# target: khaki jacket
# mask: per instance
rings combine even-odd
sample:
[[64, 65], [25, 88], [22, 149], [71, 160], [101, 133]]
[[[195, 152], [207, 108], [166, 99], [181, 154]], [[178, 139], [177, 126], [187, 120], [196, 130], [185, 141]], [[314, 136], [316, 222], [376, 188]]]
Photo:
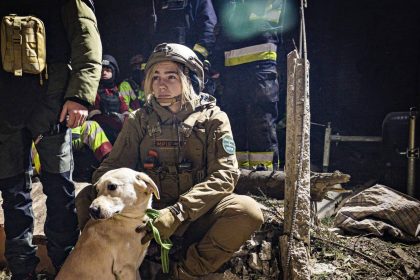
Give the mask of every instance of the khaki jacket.
[[[202, 93], [199, 97], [186, 104], [180, 112], [174, 114], [160, 105], [152, 98], [146, 103], [145, 107], [133, 112], [126, 121], [120, 134], [108, 158], [104, 160], [93, 176], [93, 182], [97, 181], [101, 175], [112, 169], [126, 167], [145, 172], [153, 179], [158, 186], [161, 194], [161, 202], [155, 205], [156, 208], [161, 208], [179, 201], [182, 205], [184, 217], [188, 220], [195, 220], [210, 210], [223, 198], [232, 193], [239, 177], [239, 171], [235, 154], [235, 148], [230, 125], [227, 115], [216, 106], [214, 97]], [[151, 159], [150, 154], [151, 149], [158, 157], [154, 162], [154, 166], [150, 168]]]

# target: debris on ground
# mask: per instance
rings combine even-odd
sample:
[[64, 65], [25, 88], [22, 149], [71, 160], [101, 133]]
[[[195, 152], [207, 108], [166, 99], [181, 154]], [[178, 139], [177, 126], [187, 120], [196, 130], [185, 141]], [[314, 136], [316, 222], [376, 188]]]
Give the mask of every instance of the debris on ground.
[[[334, 227], [334, 217], [329, 217], [320, 221], [317, 225], [312, 227], [311, 236], [311, 245], [310, 250], [312, 279], [319, 280], [335, 279], [340, 280], [374, 279], [382, 280], [405, 279], [411, 280], [420, 279], [420, 243], [403, 243], [383, 237], [379, 238], [370, 234], [346, 235], [341, 229]], [[261, 195], [251, 195], [262, 205], [265, 222], [260, 230], [255, 233], [234, 255], [230, 261], [217, 272], [207, 276], [202, 280], [267, 280], [282, 279], [281, 259], [279, 244], [279, 238], [283, 231], [284, 209], [282, 200], [270, 198], [261, 193]], [[43, 198], [37, 182], [33, 190], [35, 204], [42, 203]], [[0, 274], [0, 280], [10, 280], [10, 275], [5, 268]], [[79, 183], [77, 187], [79, 191], [86, 183]], [[43, 214], [39, 216], [35, 213], [36, 219], [45, 218]], [[42, 227], [36, 225], [37, 229]]]

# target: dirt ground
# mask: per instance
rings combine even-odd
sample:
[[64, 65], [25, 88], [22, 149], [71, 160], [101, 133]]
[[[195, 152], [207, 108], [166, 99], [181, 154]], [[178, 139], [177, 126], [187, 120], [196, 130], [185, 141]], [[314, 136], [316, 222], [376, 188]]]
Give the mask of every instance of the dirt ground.
[[[335, 279], [343, 280], [356, 279], [377, 279], [381, 280], [400, 279], [420, 279], [420, 243], [414, 244], [406, 244], [391, 240], [382, 239], [366, 235], [346, 235], [332, 227], [333, 218], [327, 218], [313, 226], [311, 234], [311, 246], [310, 250], [312, 269], [312, 279], [320, 280]], [[276, 276], [268, 277], [264, 276], [258, 271], [249, 270], [248, 275], [243, 275], [234, 270], [238, 263], [238, 257], [232, 259], [230, 263], [223, 267], [223, 271], [215, 274], [209, 279], [256, 279], [260, 280], [271, 279], [281, 279], [280, 257], [278, 245], [275, 241], [282, 232], [282, 206], [281, 201], [259, 197], [255, 198], [268, 208], [265, 210], [266, 222], [263, 227], [263, 232], [271, 231], [270, 241], [273, 245], [272, 254], [276, 259], [274, 263], [278, 264]], [[45, 220], [45, 197], [42, 192], [42, 185], [36, 181], [33, 185], [32, 195], [34, 200], [35, 226], [35, 235], [43, 235], [43, 224]], [[5, 268], [0, 274], [0, 280], [7, 280], [11, 278], [9, 274]], [[250, 255], [242, 254], [240, 257], [243, 263], [249, 263]], [[78, 191], [88, 184], [83, 182], [75, 184]], [[3, 215], [0, 209], [0, 224], [3, 224]], [[261, 235], [261, 231], [255, 235]]]
[[313, 265], [313, 275], [311, 279], [323, 280], [330, 279], [341, 279], [345, 280], [352, 279], [420, 279], [420, 243], [414, 244], [407, 244], [392, 240], [388, 240], [366, 235], [345, 235], [341, 232], [331, 227], [333, 218], [323, 220], [319, 227], [314, 227], [311, 238], [311, 254]]

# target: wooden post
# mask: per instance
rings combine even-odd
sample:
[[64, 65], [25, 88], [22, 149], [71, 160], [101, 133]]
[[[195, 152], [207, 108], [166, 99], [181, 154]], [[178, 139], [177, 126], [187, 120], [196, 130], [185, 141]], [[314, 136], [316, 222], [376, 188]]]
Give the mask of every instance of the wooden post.
[[310, 238], [309, 234], [310, 224], [310, 142], [309, 144], [310, 128], [309, 91], [309, 63], [304, 61], [295, 50], [288, 54], [287, 61], [287, 70], [288, 74], [287, 87], [287, 103], [286, 146], [285, 171], [286, 175], [285, 186], [285, 216], [284, 235], [280, 237], [282, 263], [284, 274], [284, 279], [310, 279], [309, 260], [309, 246]]

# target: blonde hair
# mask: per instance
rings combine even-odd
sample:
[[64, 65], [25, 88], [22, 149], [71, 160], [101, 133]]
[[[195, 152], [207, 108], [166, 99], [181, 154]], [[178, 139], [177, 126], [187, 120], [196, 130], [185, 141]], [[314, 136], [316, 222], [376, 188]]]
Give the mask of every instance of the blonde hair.
[[[179, 75], [181, 84], [181, 103], [182, 105], [192, 100], [199, 95], [195, 92], [192, 85], [191, 81], [188, 75], [189, 69], [181, 64], [176, 62], [174, 62], [177, 66], [177, 74]], [[150, 67], [147, 72], [145, 77], [144, 84], [144, 92], [146, 97], [148, 101], [153, 95], [153, 90], [152, 86], [153, 80], [153, 75], [157, 67], [158, 63], [156, 63]]]

